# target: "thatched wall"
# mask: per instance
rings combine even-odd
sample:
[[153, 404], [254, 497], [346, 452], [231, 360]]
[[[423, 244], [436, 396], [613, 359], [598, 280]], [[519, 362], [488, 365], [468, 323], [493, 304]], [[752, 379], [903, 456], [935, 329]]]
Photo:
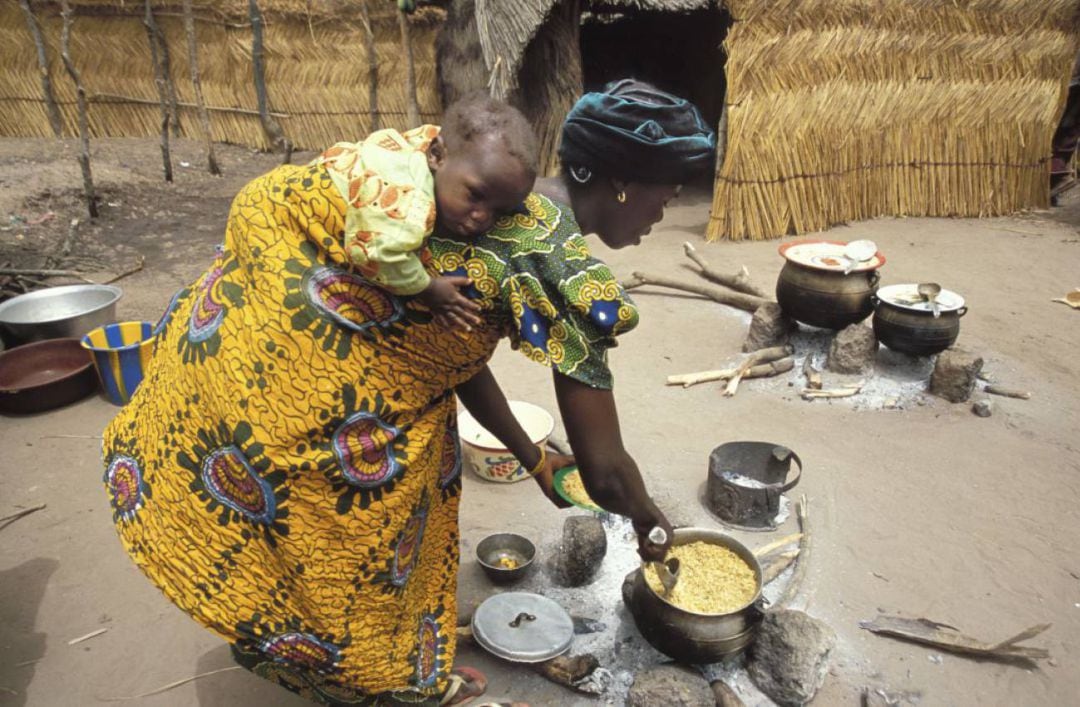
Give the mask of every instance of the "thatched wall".
[[[266, 82], [271, 106], [285, 134], [300, 149], [318, 149], [342, 139], [357, 139], [370, 131], [369, 64], [359, 0], [259, 0], [265, 19]], [[90, 128], [93, 136], [153, 136], [160, 132], [160, 117], [146, 31], [142, 23], [141, 1], [71, 0], [77, 14], [72, 32], [72, 57], [90, 96]], [[258, 116], [251, 60], [252, 34], [245, 0], [195, 0], [196, 28], [203, 93], [210, 112], [214, 140], [270, 148]], [[0, 136], [51, 136], [42, 94], [35, 51], [24, 15], [16, 2], [10, 0], [0, 4]], [[392, 0], [368, 0], [378, 63], [377, 110], [381, 127], [407, 128], [408, 102], [396, 6]], [[442, 111], [435, 84], [434, 42], [443, 11], [431, 7], [412, 16], [410, 25], [417, 73], [418, 101], [422, 120], [436, 121]], [[48, 45], [50, 74], [65, 122], [65, 134], [76, 135], [75, 92], [60, 60], [60, 19], [58, 1], [33, 1]], [[173, 79], [180, 103], [194, 103], [179, 0], [154, 0], [157, 19], [167, 40]], [[181, 107], [179, 114], [183, 135], [202, 137], [195, 109]]]
[[1064, 98], [1069, 71], [1078, 48], [1077, 0], [729, 0], [726, 4], [736, 21], [724, 44], [728, 54], [726, 154], [718, 169], [708, 236], [712, 239], [761, 239], [820, 230], [841, 222], [884, 215], [989, 216], [1047, 205], [1050, 142]]

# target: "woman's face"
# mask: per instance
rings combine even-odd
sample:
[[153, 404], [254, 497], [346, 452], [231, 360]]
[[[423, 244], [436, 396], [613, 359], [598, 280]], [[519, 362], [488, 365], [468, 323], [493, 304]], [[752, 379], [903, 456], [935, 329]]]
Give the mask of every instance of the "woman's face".
[[620, 202], [617, 198], [612, 199], [602, 219], [598, 235], [607, 246], [616, 249], [639, 244], [642, 238], [651, 231], [651, 227], [663, 218], [665, 206], [680, 192], [680, 185], [661, 185], [636, 182], [623, 183], [615, 182], [615, 195], [621, 192], [625, 193], [625, 201]]

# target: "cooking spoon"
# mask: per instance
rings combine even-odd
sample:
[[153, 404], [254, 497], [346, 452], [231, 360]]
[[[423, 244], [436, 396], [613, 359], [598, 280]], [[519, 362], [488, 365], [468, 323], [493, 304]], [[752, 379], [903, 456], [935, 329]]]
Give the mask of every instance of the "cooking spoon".
[[[670, 558], [663, 562], [653, 561], [648, 563], [656, 572], [664, 589], [663, 596], [669, 596], [678, 579], [681, 564], [677, 558]], [[647, 537], [650, 542], [657, 545], [664, 545], [667, 541], [667, 533], [660, 526], [656, 526], [650, 530]]]
[[877, 252], [877, 246], [873, 241], [865, 240], [856, 240], [845, 244], [842, 255], [848, 260], [848, 265], [845, 267], [844, 274], [848, 274], [862, 263], [872, 259]]
[[930, 305], [934, 318], [940, 318], [940, 306], [936, 299], [941, 291], [940, 285], [936, 283], [920, 283], [917, 288], [918, 294], [924, 298]]

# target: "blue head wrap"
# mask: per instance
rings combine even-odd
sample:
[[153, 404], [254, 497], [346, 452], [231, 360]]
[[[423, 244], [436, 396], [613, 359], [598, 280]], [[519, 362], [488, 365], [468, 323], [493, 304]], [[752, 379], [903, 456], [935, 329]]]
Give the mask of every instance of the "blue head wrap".
[[714, 165], [716, 146], [715, 135], [692, 103], [644, 83], [629, 78], [607, 84], [603, 92], [594, 92], [584, 95], [569, 112], [563, 126], [559, 157], [578, 181], [587, 181], [589, 172], [630, 181], [667, 184], [680, 184], [711, 169]]

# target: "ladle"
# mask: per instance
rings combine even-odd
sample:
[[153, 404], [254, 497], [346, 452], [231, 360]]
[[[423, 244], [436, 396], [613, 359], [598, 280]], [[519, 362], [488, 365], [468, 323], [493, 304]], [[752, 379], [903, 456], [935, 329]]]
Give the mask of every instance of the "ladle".
[[[669, 596], [678, 580], [680, 565], [678, 558], [669, 558], [663, 562], [653, 561], [648, 563], [656, 572], [664, 589], [663, 596]], [[658, 545], [664, 545], [668, 539], [666, 531], [657, 525], [649, 531], [648, 538], [649, 542]]]
[[844, 246], [843, 255], [848, 261], [848, 265], [845, 267], [844, 274], [848, 274], [862, 263], [867, 261], [873, 258], [877, 252], [877, 246], [873, 241], [865, 240], [856, 240], [848, 243]]
[[941, 291], [940, 285], [936, 283], [922, 283], [917, 286], [917, 293], [926, 301], [930, 304], [931, 310], [934, 318], [940, 318], [940, 306], [936, 299]]

